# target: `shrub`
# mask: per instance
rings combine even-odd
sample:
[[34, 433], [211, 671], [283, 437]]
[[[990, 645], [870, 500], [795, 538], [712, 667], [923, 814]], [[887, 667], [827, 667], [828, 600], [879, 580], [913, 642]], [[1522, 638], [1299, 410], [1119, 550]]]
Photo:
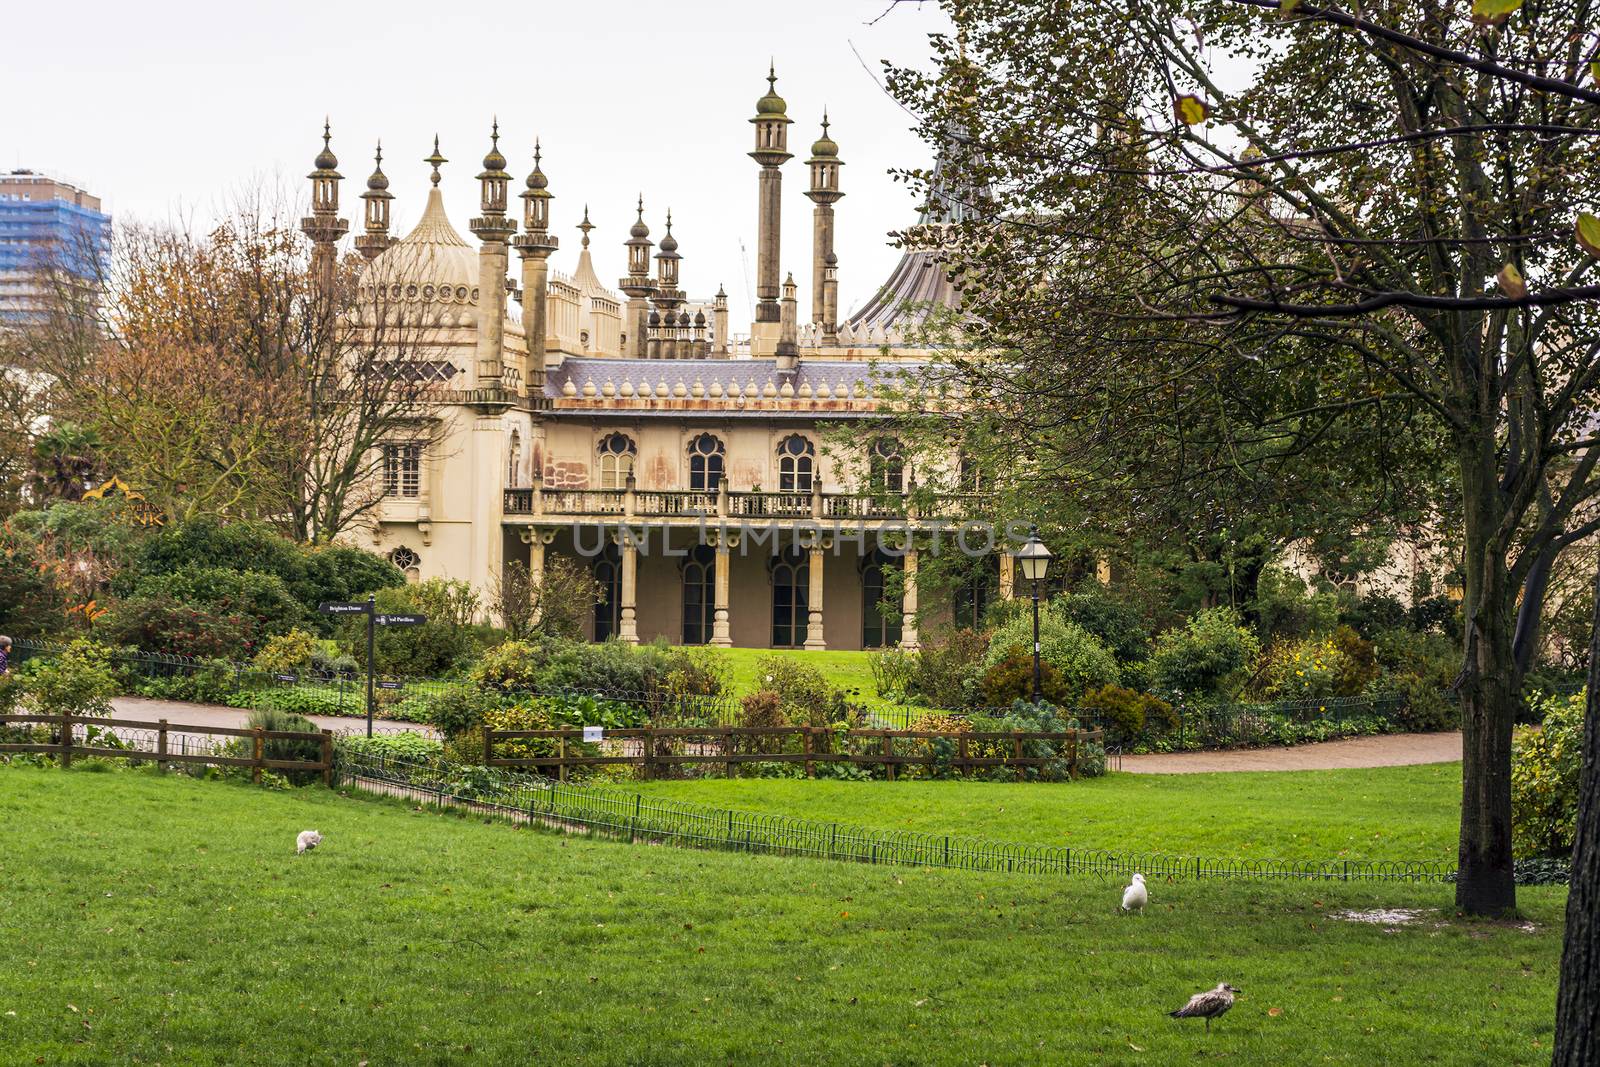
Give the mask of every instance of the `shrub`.
[[770, 689], [761, 689], [742, 698], [740, 702], [741, 711], [739, 721], [741, 727], [769, 729], [789, 725], [782, 711], [783, 700], [778, 693]]
[[483, 688], [503, 693], [516, 692], [532, 692], [537, 684], [540, 670], [544, 667], [549, 654], [548, 646], [538, 641], [515, 639], [505, 642], [483, 653], [474, 664], [469, 675], [474, 682]]
[[[1064, 687], [1062, 700], [1066, 703], [1076, 702], [1087, 689], [1120, 682], [1120, 673], [1115, 659], [1100, 641], [1076, 623], [1066, 620], [1059, 609], [1053, 605], [1040, 616], [1040, 653], [1042, 661], [1051, 665], [1058, 673]], [[994, 632], [991, 637], [985, 659], [986, 667], [991, 669], [1014, 653], [1031, 654], [1033, 636], [1031, 613], [1015, 617]]]
[[421, 763], [433, 761], [443, 754], [444, 746], [442, 742], [411, 731], [377, 734], [372, 737], [354, 735], [343, 738], [339, 743], [342, 748], [354, 754], [376, 756]]
[[604, 699], [589, 695], [562, 694], [541, 699], [541, 703], [557, 726], [570, 727], [599, 726], [609, 730], [638, 728], [648, 723], [648, 712], [640, 706], [621, 701]]
[[127, 687], [140, 695], [153, 698], [217, 704], [228, 703], [239, 692], [240, 682], [239, 673], [230, 661], [223, 659], [207, 659], [193, 668], [168, 675], [143, 675], [135, 672], [128, 675]]
[[305, 611], [276, 576], [262, 572], [233, 570], [221, 567], [193, 567], [182, 570], [141, 576], [126, 599], [114, 604], [96, 626], [113, 642], [153, 652], [201, 657], [248, 658], [271, 636], [286, 633], [304, 619]]
[[1086, 693], [1082, 707], [1119, 740], [1126, 741], [1146, 733], [1169, 732], [1178, 726], [1178, 717], [1172, 705], [1152, 695], [1117, 686], [1106, 686]]
[[253, 661], [254, 666], [269, 673], [300, 672], [314, 667], [318, 649], [318, 639], [308, 631], [296, 628], [284, 634], [270, 638], [256, 655]]
[[[421, 583], [378, 590], [375, 599], [377, 612], [389, 614], [425, 614], [429, 621], [423, 625], [378, 627], [374, 638], [376, 667], [378, 673], [406, 677], [439, 677], [470, 661], [479, 648], [478, 628], [471, 624], [476, 597], [464, 583], [433, 579]], [[364, 669], [366, 657], [366, 623], [363, 615], [345, 617], [338, 630], [341, 647]]]
[[1364, 638], [1351, 626], [1341, 625], [1334, 629], [1331, 640], [1343, 657], [1341, 672], [1336, 684], [1336, 695], [1349, 696], [1359, 694], [1378, 676], [1379, 670], [1374, 644]]
[[[245, 725], [249, 728], [273, 732], [281, 731], [319, 734], [318, 726], [298, 713], [271, 707], [260, 707], [251, 712]], [[314, 739], [266, 738], [263, 743], [263, 755], [266, 760], [291, 760], [315, 763], [321, 759], [322, 749], [320, 738]], [[309, 770], [299, 771], [281, 769], [277, 772], [297, 784], [302, 784], [319, 778], [319, 772]], [[240, 738], [237, 745], [248, 751], [253, 751], [253, 741], [249, 738]]]
[[558, 647], [537, 677], [537, 688], [541, 691], [563, 690], [644, 695], [648, 689], [647, 661], [630, 646], [618, 641], [613, 640], [597, 644], [574, 643]]
[[[557, 722], [543, 703], [531, 700], [493, 708], [484, 713], [484, 726], [494, 730], [550, 730], [562, 728], [565, 724]], [[502, 758], [521, 759], [558, 758], [563, 750], [560, 738], [520, 738], [497, 742], [496, 754]], [[597, 752], [596, 746], [570, 740], [565, 744], [568, 755]], [[482, 761], [482, 735], [480, 729], [469, 732], [478, 736], [478, 751], [471, 761], [475, 763]]]
[[1313, 594], [1299, 575], [1281, 566], [1266, 566], [1258, 577], [1254, 609], [1262, 639], [1289, 640], [1327, 633], [1333, 629], [1338, 619], [1339, 609], [1338, 596], [1333, 593]]
[[1151, 681], [1158, 690], [1196, 695], [1216, 695], [1242, 678], [1259, 655], [1259, 644], [1253, 634], [1241, 624], [1238, 613], [1226, 607], [1203, 611], [1190, 618], [1185, 625], [1168, 630], [1158, 637], [1150, 662]]
[[1393, 629], [1377, 634], [1374, 643], [1379, 673], [1366, 689], [1370, 695], [1397, 693], [1402, 698], [1394, 714], [1396, 724], [1408, 730], [1427, 731], [1454, 728], [1459, 725], [1459, 708], [1448, 691], [1460, 667], [1460, 650], [1455, 641], [1445, 635]]
[[1088, 587], [1055, 598], [1051, 606], [1064, 620], [1076, 624], [1095, 637], [1123, 664], [1146, 659], [1150, 651], [1151, 634], [1143, 616], [1137, 608], [1096, 582]]
[[858, 724], [865, 721], [865, 712], [849, 700], [855, 692], [842, 690], [832, 685], [820, 670], [796, 657], [771, 655], [758, 658], [755, 668], [763, 689], [779, 694], [784, 717], [790, 725], [828, 726], [840, 723]]
[[970, 629], [955, 629], [942, 634], [926, 644], [916, 656], [915, 670], [908, 684], [907, 693], [937, 707], [970, 708], [983, 701], [982, 686], [988, 642], [984, 636]]
[[684, 697], [716, 698], [724, 695], [730, 685], [726, 658], [709, 648], [664, 648], [665, 668], [664, 690], [673, 699]]
[[501, 706], [501, 700], [493, 694], [471, 685], [452, 685], [426, 692], [409, 694], [392, 708], [393, 717], [401, 720], [428, 723], [448, 739], [481, 727], [487, 712]]
[[908, 693], [912, 680], [917, 672], [919, 656], [917, 652], [897, 647], [887, 647], [868, 652], [869, 666], [873, 677], [875, 694], [881, 698], [896, 701], [904, 700]]
[[1351, 674], [1352, 670], [1340, 648], [1328, 637], [1310, 637], [1277, 642], [1267, 651], [1258, 670], [1255, 689], [1263, 699], [1279, 701], [1319, 700], [1338, 695], [1341, 681]]
[[353, 685], [347, 688], [312, 685], [287, 685], [234, 695], [229, 701], [265, 712], [274, 712], [304, 716], [312, 715], [333, 716], [365, 716], [365, 690]]
[[1513, 740], [1512, 767], [1513, 853], [1518, 858], [1541, 857], [1561, 858], [1571, 855], [1576, 821], [1583, 750], [1583, 732], [1586, 703], [1585, 693], [1542, 700], [1543, 725], [1518, 729]]
[[112, 714], [111, 698], [120, 690], [111, 662], [109, 649], [84, 639], [76, 639], [52, 657], [27, 661], [19, 670], [19, 679], [36, 712], [42, 715], [70, 715], [84, 717], [106, 717]]
[[[1031, 697], [1033, 678], [1033, 666], [1031, 653], [1014, 651], [987, 669], [982, 677], [980, 690], [983, 704], [989, 707], [1002, 707]], [[1070, 691], [1060, 673], [1053, 665], [1041, 659], [1040, 666], [1041, 694], [1045, 700], [1063, 704], [1070, 702]]]

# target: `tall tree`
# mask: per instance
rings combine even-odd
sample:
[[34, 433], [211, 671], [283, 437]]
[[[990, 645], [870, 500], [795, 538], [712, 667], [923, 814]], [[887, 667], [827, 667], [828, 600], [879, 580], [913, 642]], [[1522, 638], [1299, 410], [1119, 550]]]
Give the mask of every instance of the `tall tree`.
[[1595, 168], [1597, 39], [1588, 0], [1477, 0], [1473, 7], [1390, 0], [1348, 8], [1293, 0], [1081, 0], [947, 0], [958, 37], [935, 37], [935, 71], [892, 70], [891, 89], [918, 113], [926, 138], [946, 146], [946, 173], [915, 175], [937, 195], [972, 197], [965, 220], [938, 237], [969, 297], [980, 347], [1013, 351], [1033, 381], [1059, 388], [1043, 403], [1017, 405], [1018, 426], [1076, 427], [1068, 439], [1101, 445], [1153, 424], [1159, 445], [1130, 457], [1101, 446], [1125, 486], [1173, 492], [1220, 469], [1250, 467], [1325, 447], [1338, 434], [1350, 449], [1405, 447], [1396, 423], [1437, 428], [1459, 510], [1466, 625], [1459, 693], [1465, 742], [1457, 905], [1473, 913], [1514, 907], [1509, 776], [1511, 730], [1551, 563], [1562, 548], [1595, 531], [1597, 378], [1595, 254], [1600, 254], [1600, 168]]

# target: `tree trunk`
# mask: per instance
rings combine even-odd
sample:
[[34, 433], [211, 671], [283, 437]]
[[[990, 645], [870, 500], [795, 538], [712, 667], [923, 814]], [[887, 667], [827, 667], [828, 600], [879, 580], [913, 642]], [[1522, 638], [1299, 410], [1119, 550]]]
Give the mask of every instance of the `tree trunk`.
[[[1597, 599], [1589, 656], [1583, 759], [1561, 971], [1552, 1067], [1600, 1067], [1600, 599]], [[1596, 594], [1600, 597], [1600, 571], [1596, 574]]]
[[1464, 661], [1459, 686], [1463, 739], [1463, 789], [1455, 904], [1467, 914], [1496, 915], [1516, 908], [1511, 830], [1511, 739], [1521, 689], [1513, 644], [1514, 590], [1508, 588], [1504, 555], [1490, 546], [1499, 519], [1493, 448], [1484, 453], [1473, 442], [1466, 447], [1462, 463], [1465, 522]]

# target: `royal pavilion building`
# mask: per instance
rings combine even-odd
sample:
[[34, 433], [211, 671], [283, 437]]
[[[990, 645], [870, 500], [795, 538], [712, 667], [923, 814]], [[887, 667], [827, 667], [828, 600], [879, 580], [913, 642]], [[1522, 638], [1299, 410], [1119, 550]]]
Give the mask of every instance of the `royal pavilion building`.
[[[990, 592], [1010, 594], [1009, 556], [993, 553], [989, 583], [958, 606], [919, 604], [916, 573], [928, 536], [968, 516], [971, 486], [952, 457], [913, 458], [886, 429], [884, 387], [939, 356], [922, 340], [928, 315], [955, 311], [958, 296], [933, 253], [912, 249], [857, 313], [839, 322], [839, 264], [832, 245], [843, 162], [826, 119], [805, 163], [813, 215], [809, 314], [802, 322], [793, 273], [785, 270], [779, 238], [790, 121], [772, 73], [752, 119], [759, 202], [755, 322], [733, 328], [725, 292], [690, 294], [669, 215], [654, 241], [642, 198], [625, 246], [626, 274], [609, 286], [595, 267], [587, 209], [571, 274], [552, 269], [561, 247], [550, 227], [551, 191], [536, 148], [520, 191], [493, 134], [479, 174], [480, 212], [463, 233], [447, 217], [439, 187], [446, 162], [435, 142], [428, 200], [415, 229], [399, 239], [389, 236], [391, 197], [381, 163], [368, 180], [357, 248], [366, 259], [359, 290], [366, 313], [382, 298], [388, 320], [408, 324], [433, 383], [415, 429], [382, 446], [380, 504], [358, 538], [416, 578], [466, 579], [487, 595], [508, 563], [522, 559], [537, 579], [553, 555], [570, 556], [592, 571], [607, 595], [588, 625], [591, 638], [731, 646], [847, 649], [918, 644], [919, 629], [957, 609], [973, 615]], [[327, 130], [312, 175], [312, 212], [302, 226], [313, 242], [313, 269], [331, 285], [339, 241], [349, 228], [339, 214], [339, 174]], [[899, 612], [883, 608], [886, 584], [900, 596]], [[919, 226], [939, 226], [947, 211], [925, 211]], [[345, 328], [362, 329], [359, 310]]]

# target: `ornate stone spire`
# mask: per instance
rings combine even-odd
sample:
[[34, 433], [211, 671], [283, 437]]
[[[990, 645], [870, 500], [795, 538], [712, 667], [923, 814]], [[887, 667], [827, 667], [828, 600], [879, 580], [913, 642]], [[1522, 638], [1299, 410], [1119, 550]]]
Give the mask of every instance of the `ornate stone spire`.
[[590, 244], [590, 240], [589, 233], [596, 227], [590, 222], [588, 205], [584, 204], [582, 222], [577, 227], [582, 233], [581, 244], [581, 248], [587, 250]]
[[524, 232], [512, 240], [522, 260], [524, 327], [529, 355], [529, 388], [542, 388], [545, 371], [544, 365], [548, 330], [548, 258], [559, 248], [559, 239], [548, 232], [550, 202], [553, 197], [548, 188], [548, 179], [542, 170], [542, 146], [537, 137], [533, 155], [533, 168], [525, 180], [525, 190], [520, 195], [524, 202]]
[[654, 246], [649, 239], [649, 229], [643, 219], [642, 192], [639, 197], [637, 218], [630, 228], [630, 235], [626, 243], [628, 258], [628, 275], [619, 281], [618, 288], [628, 297], [623, 350], [624, 355], [633, 358], [648, 358], [649, 314], [648, 298], [655, 292], [656, 284], [650, 276], [650, 249]]
[[449, 161], [440, 154], [439, 138], [437, 133], [434, 138], [433, 151], [431, 155], [422, 160], [432, 166], [431, 185], [438, 188], [441, 178], [439, 167]]
[[761, 168], [758, 181], [758, 257], [756, 295], [758, 302], [752, 336], [752, 355], [772, 355], [777, 339], [780, 310], [778, 302], [781, 217], [781, 165], [793, 156], [787, 151], [787, 126], [792, 123], [786, 114], [786, 102], [776, 92], [775, 65], [769, 64], [768, 92], [757, 101], [755, 116], [749, 120], [755, 128], [755, 150], [749, 153]]
[[812, 146], [812, 156], [807, 162], [811, 184], [805, 195], [814, 202], [814, 229], [812, 275], [812, 321], [821, 326], [825, 336], [837, 337], [837, 322], [830, 323], [827, 310], [828, 263], [832, 260], [835, 285], [837, 276], [837, 258], [834, 253], [834, 204], [845, 195], [839, 188], [839, 169], [844, 163], [838, 157], [839, 147], [829, 135], [829, 120], [825, 109], [821, 125], [821, 136]]
[[375, 169], [367, 181], [367, 187], [362, 196], [365, 205], [364, 216], [364, 233], [356, 238], [355, 245], [362, 255], [370, 261], [393, 243], [389, 235], [390, 215], [390, 204], [394, 195], [388, 192], [389, 180], [381, 168], [382, 156], [380, 139], [375, 152]]
[[338, 161], [331, 149], [331, 123], [325, 118], [322, 149], [314, 158], [314, 170], [307, 176], [312, 185], [312, 215], [301, 220], [301, 229], [313, 243], [313, 275], [323, 294], [332, 294], [336, 259], [335, 246], [348, 229], [348, 221], [338, 217], [339, 201], [339, 182], [343, 179], [337, 170]]
[[516, 231], [518, 222], [505, 216], [510, 175], [505, 171], [506, 159], [498, 150], [498, 119], [492, 124], [491, 147], [483, 160], [483, 171], [479, 174], [481, 215], [471, 220], [470, 228], [479, 239], [480, 294], [477, 345], [477, 387], [485, 392], [484, 404], [502, 404], [500, 394], [504, 364], [504, 329], [508, 241]]

